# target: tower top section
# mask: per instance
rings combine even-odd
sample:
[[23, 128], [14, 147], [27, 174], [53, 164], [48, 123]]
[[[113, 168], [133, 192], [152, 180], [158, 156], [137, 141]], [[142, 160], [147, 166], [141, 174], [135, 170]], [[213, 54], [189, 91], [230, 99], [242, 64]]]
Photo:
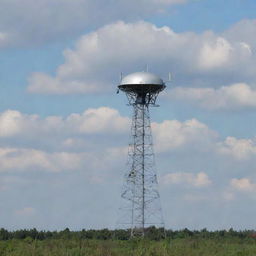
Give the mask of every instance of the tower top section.
[[156, 105], [155, 104], [155, 103], [157, 96], [161, 91], [165, 89], [166, 86], [162, 79], [156, 75], [148, 72], [138, 72], [127, 75], [123, 78], [118, 86], [119, 89], [127, 94], [130, 105], [131, 104]]
[[129, 85], [135, 84], [139, 84], [156, 85], [164, 85], [164, 83], [162, 79], [156, 75], [148, 72], [137, 72], [128, 75], [123, 78], [120, 84], [121, 85], [126, 85], [131, 84]]

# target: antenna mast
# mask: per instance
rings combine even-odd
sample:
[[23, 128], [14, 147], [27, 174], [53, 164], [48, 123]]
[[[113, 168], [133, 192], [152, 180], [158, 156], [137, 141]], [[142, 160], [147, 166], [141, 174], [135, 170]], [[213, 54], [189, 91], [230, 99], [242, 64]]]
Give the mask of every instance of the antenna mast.
[[118, 227], [130, 230], [131, 237], [145, 237], [148, 228], [154, 226], [158, 228], [163, 228], [163, 236], [164, 234], [164, 224], [160, 201], [160, 196], [158, 190], [158, 185], [153, 147], [151, 128], [150, 121], [149, 106], [154, 106], [158, 95], [166, 86], [160, 78], [148, 72], [137, 72], [129, 75], [123, 78], [118, 88], [122, 91], [126, 93], [128, 99], [129, 105], [133, 107], [133, 114], [131, 132], [131, 142], [129, 146], [127, 169], [125, 175], [122, 193], [122, 205], [120, 209], [120, 218], [118, 222]]

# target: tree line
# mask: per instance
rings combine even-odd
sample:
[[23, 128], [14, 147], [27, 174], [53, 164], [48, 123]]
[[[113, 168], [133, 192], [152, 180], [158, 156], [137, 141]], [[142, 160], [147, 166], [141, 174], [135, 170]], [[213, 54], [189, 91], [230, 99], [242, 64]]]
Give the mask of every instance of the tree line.
[[[15, 239], [33, 239], [37, 240], [56, 239], [83, 239], [106, 240], [130, 240], [130, 230], [112, 230], [106, 229], [96, 230], [92, 229], [88, 230], [83, 229], [80, 231], [72, 231], [67, 228], [63, 230], [59, 231], [39, 231], [35, 228], [31, 229], [24, 229], [13, 231], [9, 231], [1, 227], [0, 232], [0, 241]], [[209, 231], [206, 229], [198, 230], [194, 230], [184, 229], [175, 231], [170, 229], [166, 230], [160, 228], [150, 227], [145, 230], [145, 237], [150, 240], [161, 240], [167, 238], [171, 239], [194, 238], [222, 239], [223, 238], [252, 238], [256, 239], [256, 231], [252, 230], [236, 231], [232, 229], [226, 230], [213, 231]]]

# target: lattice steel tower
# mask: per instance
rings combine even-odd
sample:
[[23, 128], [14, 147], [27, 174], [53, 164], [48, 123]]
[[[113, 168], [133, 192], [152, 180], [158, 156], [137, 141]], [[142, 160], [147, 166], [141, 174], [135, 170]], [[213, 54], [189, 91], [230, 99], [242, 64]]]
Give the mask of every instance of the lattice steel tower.
[[156, 172], [153, 147], [149, 111], [149, 106], [154, 106], [158, 95], [166, 86], [162, 79], [155, 75], [147, 72], [137, 72], [124, 77], [118, 87], [118, 89], [126, 93], [128, 99], [129, 105], [133, 107], [133, 113], [131, 133], [132, 142], [129, 146], [127, 167], [122, 194], [122, 205], [120, 209], [120, 218], [118, 222], [118, 227], [131, 230], [131, 237], [138, 236], [145, 236], [148, 227], [153, 226], [160, 228], [164, 228], [164, 224], [160, 200], [160, 196], [158, 190], [158, 184]]

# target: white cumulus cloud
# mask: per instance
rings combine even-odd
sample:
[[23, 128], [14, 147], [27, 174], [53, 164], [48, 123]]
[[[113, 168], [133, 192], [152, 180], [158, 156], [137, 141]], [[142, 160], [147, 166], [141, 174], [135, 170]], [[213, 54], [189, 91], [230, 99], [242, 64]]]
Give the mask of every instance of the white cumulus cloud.
[[34, 171], [40, 170], [53, 171], [74, 170], [80, 168], [82, 159], [84, 157], [86, 157], [86, 154], [78, 154], [67, 152], [46, 152], [30, 148], [27, 149], [23, 148], [0, 148], [0, 172], [11, 171], [25, 171], [36, 170]]
[[239, 191], [246, 192], [255, 192], [256, 190], [256, 184], [251, 182], [251, 180], [247, 178], [243, 178], [239, 179], [233, 178], [230, 182], [232, 188], [233, 188]]
[[9, 110], [5, 111], [0, 114], [0, 137], [9, 137], [19, 135], [26, 135], [30, 136], [33, 134], [50, 134], [48, 133], [56, 134], [61, 133], [66, 135], [69, 134], [83, 133], [87, 134], [92, 133], [110, 133], [115, 132], [119, 133], [125, 131], [129, 128], [130, 123], [129, 118], [121, 116], [117, 110], [111, 108], [105, 107], [101, 107], [96, 109], [91, 108], [86, 110], [81, 114], [75, 113], [69, 115], [68, 117], [64, 118], [60, 116], [49, 116], [42, 120], [38, 115], [27, 115], [15, 110]]
[[168, 91], [166, 97], [173, 100], [179, 100], [187, 102], [191, 102], [193, 104], [197, 105], [206, 109], [214, 110], [219, 109], [231, 110], [235, 109], [252, 108], [256, 108], [256, 90], [247, 84], [243, 83], [239, 83], [228, 86], [223, 86], [217, 89], [213, 88], [195, 88], [177, 87]]
[[105, 176], [103, 170], [108, 170], [114, 168], [121, 158], [124, 162], [127, 151], [127, 147], [115, 148], [103, 148], [98, 152], [94, 152], [86, 151], [82, 152], [56, 151], [57, 152], [46, 151], [30, 148], [10, 148], [0, 147], [0, 173], [33, 172], [43, 171], [46, 172], [78, 171], [84, 170], [85, 174], [87, 177], [91, 175], [94, 177], [98, 175]]
[[[111, 159], [115, 159], [113, 165], [126, 156], [127, 150], [127, 139], [121, 139], [123, 134], [128, 134], [130, 129], [131, 122], [129, 118], [121, 115], [116, 109], [105, 107], [98, 108], [90, 108], [81, 113], [75, 113], [71, 114], [66, 117], [58, 116], [50, 116], [43, 118], [37, 115], [29, 115], [13, 110], [8, 110], [0, 113], [0, 137], [1, 141], [0, 150], [0, 171], [3, 172], [16, 170], [20, 171], [31, 170], [47, 170], [52, 172], [56, 172], [64, 170], [81, 170], [84, 164], [87, 166], [89, 161], [92, 170], [103, 169], [107, 166], [112, 164]], [[155, 122], [152, 123], [153, 140], [155, 145], [156, 152], [161, 156], [175, 153], [181, 156], [185, 153], [192, 152], [205, 157], [213, 157], [219, 161], [228, 161], [231, 163], [235, 160], [241, 163], [245, 162], [250, 163], [256, 155], [256, 142], [254, 138], [238, 138], [229, 136], [224, 139], [220, 138], [217, 132], [211, 129], [205, 124], [195, 119], [185, 121], [171, 120], [165, 120], [159, 123]]]
[[243, 19], [229, 28], [228, 30], [224, 32], [224, 36], [229, 40], [235, 41], [237, 42], [241, 42], [241, 38], [245, 44], [246, 48], [250, 45], [255, 47], [256, 45], [255, 39], [256, 31], [256, 19]]
[[2, 137], [7, 136], [11, 136], [19, 132], [20, 128], [22, 125], [22, 120], [23, 118], [21, 113], [17, 111], [9, 110], [8, 110], [3, 113], [0, 114], [0, 136]]
[[97, 109], [89, 109], [85, 111], [82, 115], [78, 114], [72, 114], [66, 119], [66, 123], [78, 128], [76, 128], [79, 132], [83, 133], [114, 132], [123, 132], [128, 130], [130, 125], [129, 118], [122, 117], [117, 110], [106, 107], [101, 107]]
[[223, 66], [229, 61], [232, 49], [231, 45], [228, 41], [223, 38], [218, 38], [214, 41], [209, 43], [205, 42], [201, 50], [199, 58], [199, 64], [202, 68], [203, 69], [209, 69], [217, 67], [221, 67]]
[[[181, 122], [177, 120], [166, 120], [161, 123], [152, 123], [152, 127], [156, 149], [159, 152], [172, 150], [177, 148], [186, 147], [191, 144], [194, 147], [198, 146], [198, 149], [207, 150], [213, 143], [217, 137], [217, 133], [211, 130], [204, 124], [195, 119], [191, 119], [184, 122]], [[201, 147], [203, 145], [206, 147]]]
[[255, 157], [256, 153], [256, 143], [255, 139], [238, 139], [234, 137], [229, 136], [222, 142], [217, 143], [216, 148], [216, 149], [218, 153], [223, 155], [230, 156], [238, 160], [247, 160], [251, 158], [251, 157]]
[[199, 84], [204, 86], [221, 81], [238, 78], [256, 79], [255, 72], [249, 72], [248, 67], [255, 63], [256, 65], [256, 60], [250, 49], [250, 44], [243, 42], [230, 41], [222, 35], [218, 35], [208, 31], [201, 34], [197, 34], [192, 32], [176, 33], [169, 27], [165, 26], [160, 28], [147, 22], [127, 23], [121, 21], [103, 27], [93, 32], [82, 36], [76, 43], [74, 49], [66, 49], [63, 53], [65, 59], [64, 63], [57, 68], [55, 76], [51, 76], [45, 73], [35, 72], [29, 78], [28, 91], [32, 93], [66, 94], [71, 93], [97, 93], [101, 92], [114, 91], [118, 82], [118, 74], [122, 71], [131, 72], [144, 67], [145, 63], [152, 64], [152, 68], [161, 75], [167, 74], [171, 70], [175, 75], [175, 83]]
[[209, 186], [212, 182], [209, 178], [207, 174], [203, 172], [200, 172], [196, 174], [190, 173], [179, 172], [177, 173], [170, 173], [161, 178], [163, 184], [169, 185], [170, 184], [186, 184], [191, 185], [195, 187], [200, 187]]
[[[0, 46], [12, 46], [38, 44], [62, 38], [70, 38], [71, 35], [77, 35], [83, 31], [97, 27], [107, 23], [121, 19], [128, 20], [134, 20], [156, 14], [165, 12], [165, 8], [171, 5], [178, 4], [183, 4], [187, 0], [163, 0], [159, 1], [153, 0], [132, 0], [128, 1], [120, 0], [103, 1], [97, 0], [42, 0], [38, 1], [30, 0], [0, 0]], [[9, 40], [8, 44], [5, 43], [7, 34]]]

